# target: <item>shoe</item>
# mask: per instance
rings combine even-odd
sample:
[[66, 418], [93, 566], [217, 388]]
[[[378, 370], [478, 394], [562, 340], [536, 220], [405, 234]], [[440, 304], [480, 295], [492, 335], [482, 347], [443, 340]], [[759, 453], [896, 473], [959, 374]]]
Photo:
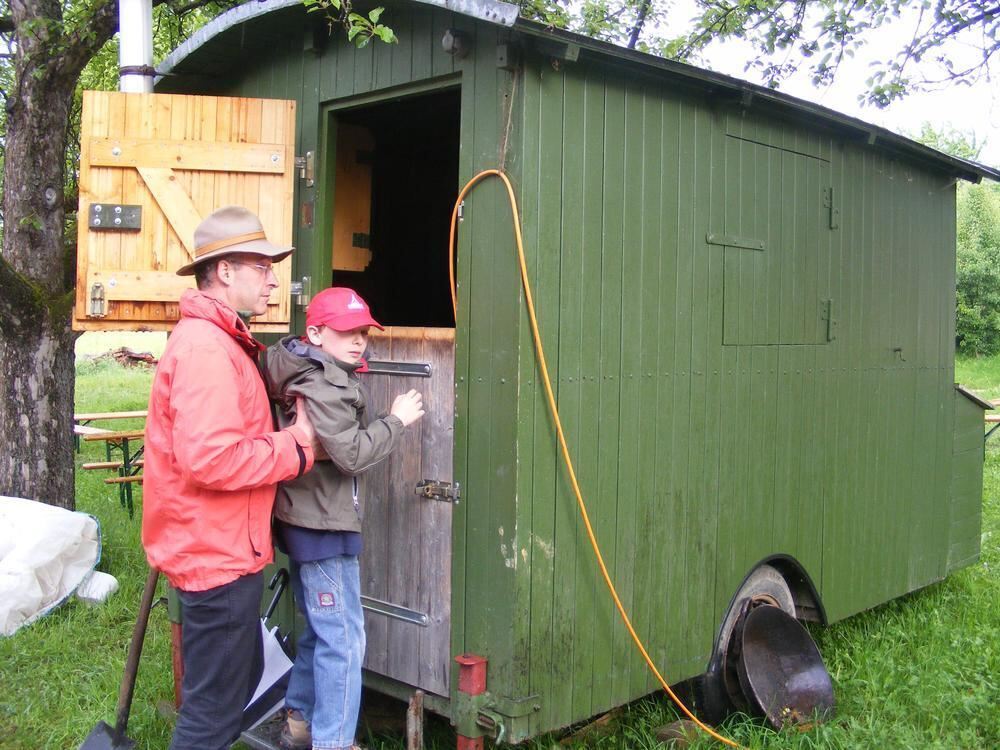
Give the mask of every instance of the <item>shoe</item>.
[[286, 719], [279, 738], [279, 747], [283, 750], [312, 750], [312, 738], [309, 724], [301, 712], [295, 709], [288, 709], [286, 713]]

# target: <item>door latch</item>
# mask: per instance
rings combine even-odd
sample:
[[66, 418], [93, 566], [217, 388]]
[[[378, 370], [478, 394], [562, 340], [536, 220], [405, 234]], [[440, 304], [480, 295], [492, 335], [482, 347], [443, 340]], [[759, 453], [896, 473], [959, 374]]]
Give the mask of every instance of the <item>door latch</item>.
[[305, 156], [295, 156], [295, 166], [299, 173], [299, 178], [305, 180], [305, 187], [313, 187], [315, 183], [315, 170], [314, 166], [315, 160], [315, 155], [314, 151], [307, 151]]
[[458, 504], [460, 499], [460, 486], [458, 482], [452, 483], [425, 479], [418, 482], [415, 487], [415, 494], [427, 499], [433, 499], [454, 504]]
[[311, 299], [311, 277], [307, 276], [303, 276], [300, 281], [294, 281], [290, 283], [290, 292], [291, 296], [295, 297], [295, 304], [303, 307], [307, 306]]

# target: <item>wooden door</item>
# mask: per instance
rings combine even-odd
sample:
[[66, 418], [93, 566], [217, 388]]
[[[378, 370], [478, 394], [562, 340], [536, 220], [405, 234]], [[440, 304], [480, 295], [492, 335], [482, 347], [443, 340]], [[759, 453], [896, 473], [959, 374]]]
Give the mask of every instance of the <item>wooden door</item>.
[[[194, 228], [211, 211], [227, 205], [241, 205], [258, 214], [271, 243], [291, 246], [293, 221], [295, 102], [282, 100], [86, 91], [83, 102], [79, 191], [77, 289], [73, 326], [75, 330], [169, 330], [178, 318], [177, 300], [184, 289], [194, 287], [193, 277], [179, 277], [174, 272], [192, 258]], [[281, 286], [272, 295], [266, 315], [255, 318], [253, 329], [260, 331], [287, 331], [289, 322], [291, 259], [274, 265]]]
[[417, 483], [423, 480], [452, 483], [454, 395], [454, 328], [391, 327], [372, 336], [370, 346], [372, 372], [362, 376], [371, 394], [373, 413], [387, 413], [395, 396], [414, 387], [423, 394], [426, 416], [405, 430], [401, 444], [386, 461], [371, 469], [367, 478], [363, 525], [365, 549], [361, 559], [361, 578], [367, 640], [364, 668], [438, 695], [447, 696], [450, 670], [451, 531], [452, 503], [448, 498], [428, 498], [416, 494]]

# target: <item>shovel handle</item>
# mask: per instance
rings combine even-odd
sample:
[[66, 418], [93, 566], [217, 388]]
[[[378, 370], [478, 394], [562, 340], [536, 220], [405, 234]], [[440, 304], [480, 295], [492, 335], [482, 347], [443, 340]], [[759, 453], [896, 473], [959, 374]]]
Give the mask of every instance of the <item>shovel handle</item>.
[[138, 666], [143, 646], [144, 638], [159, 576], [159, 571], [151, 568], [147, 577], [131, 641], [129, 647], [118, 700], [113, 742], [116, 746], [125, 735], [136, 681]]

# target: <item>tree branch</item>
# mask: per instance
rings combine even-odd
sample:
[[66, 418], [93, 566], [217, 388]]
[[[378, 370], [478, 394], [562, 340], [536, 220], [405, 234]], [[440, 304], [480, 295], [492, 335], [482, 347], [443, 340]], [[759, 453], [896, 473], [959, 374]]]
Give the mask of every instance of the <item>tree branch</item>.
[[652, 0], [641, 0], [641, 3], [635, 24], [632, 28], [627, 46], [628, 49], [634, 49], [637, 43], [640, 34], [645, 23], [650, 6]]

